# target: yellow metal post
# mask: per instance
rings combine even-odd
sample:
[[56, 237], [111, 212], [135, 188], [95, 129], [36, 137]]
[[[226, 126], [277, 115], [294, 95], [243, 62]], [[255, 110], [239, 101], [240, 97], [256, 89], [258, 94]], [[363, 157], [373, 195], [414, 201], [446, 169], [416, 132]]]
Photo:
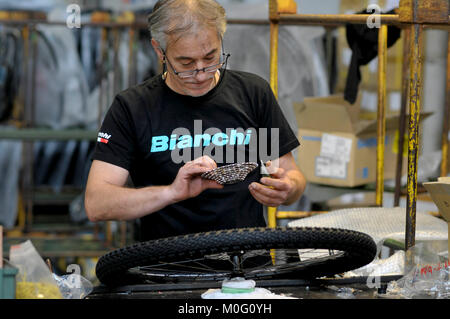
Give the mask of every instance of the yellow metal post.
[[297, 8], [295, 1], [291, 0], [269, 0], [269, 9], [270, 31], [270, 84], [274, 94], [277, 99], [278, 97], [278, 46], [279, 26], [280, 14], [296, 14]]
[[448, 141], [450, 111], [450, 32], [448, 35], [447, 59], [446, 83], [446, 96], [444, 112], [444, 116], [442, 136], [442, 157], [440, 173], [441, 176], [447, 176], [448, 172]]
[[[269, 0], [269, 9], [270, 31], [270, 84], [275, 97], [278, 99], [278, 47], [279, 23], [280, 13], [296, 13], [297, 9], [296, 4], [293, 0]], [[277, 207], [268, 207], [267, 210], [268, 227], [273, 228], [277, 226]], [[273, 264], [276, 264], [276, 255], [275, 250], [271, 249], [271, 255]]]
[[405, 248], [408, 249], [415, 245], [416, 213], [417, 189], [417, 170], [418, 158], [419, 136], [419, 120], [422, 89], [423, 45], [423, 29], [426, 24], [436, 24], [440, 23], [448, 25], [449, 21], [449, 14], [450, 5], [448, 0], [400, 0], [399, 7], [399, 22], [410, 24], [410, 71], [409, 110], [410, 114], [409, 119], [408, 161], [407, 198], [406, 218], [405, 241]]
[[376, 206], [383, 206], [384, 178], [384, 161], [385, 139], [385, 115], [386, 93], [386, 75], [387, 53], [387, 25], [381, 25], [378, 38], [378, 100], [377, 123], [377, 157], [376, 161], [377, 165], [376, 180]]
[[[270, 32], [270, 84], [273, 92], [276, 98], [278, 98], [278, 36], [279, 28], [277, 6], [277, 1], [273, 1], [271, 0], [269, 4]], [[276, 207], [268, 207], [267, 210], [268, 218], [268, 226], [272, 228], [276, 227], [277, 224], [276, 219]]]
[[403, 32], [403, 50], [402, 73], [402, 84], [401, 103], [399, 123], [399, 128], [398, 149], [396, 169], [395, 184], [394, 207], [398, 207], [400, 202], [401, 192], [401, 180], [403, 168], [404, 146], [405, 137], [406, 119], [406, 111], [408, 103], [409, 82], [410, 64], [409, 52], [410, 46], [410, 28], [405, 28], [401, 31]]
[[[274, 94], [277, 99], [278, 97], [278, 47], [279, 25], [279, 21], [280, 13], [296, 13], [297, 9], [296, 4], [293, 0], [269, 0], [269, 9], [270, 31], [270, 84]], [[276, 217], [276, 207], [268, 207], [268, 226], [273, 228], [277, 226]]]
[[270, 24], [270, 84], [274, 94], [278, 100], [278, 44], [279, 26], [278, 21], [271, 21]]
[[418, 24], [411, 24], [411, 41], [410, 52], [411, 56], [410, 73], [409, 110], [410, 114], [409, 123], [408, 163], [407, 194], [407, 213], [406, 220], [405, 241], [406, 249], [415, 245], [416, 213], [417, 189], [417, 170], [418, 158], [419, 136], [419, 118], [421, 102], [423, 52], [422, 54], [423, 31], [422, 25]]

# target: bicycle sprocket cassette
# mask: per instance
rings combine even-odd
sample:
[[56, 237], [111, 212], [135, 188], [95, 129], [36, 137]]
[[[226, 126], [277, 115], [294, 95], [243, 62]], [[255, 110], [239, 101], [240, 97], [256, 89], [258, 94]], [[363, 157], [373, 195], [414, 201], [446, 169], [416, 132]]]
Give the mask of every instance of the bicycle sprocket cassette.
[[209, 171], [202, 174], [201, 177], [207, 179], [213, 180], [220, 184], [234, 184], [243, 181], [251, 171], [258, 167], [258, 164], [254, 162], [246, 162], [244, 163], [237, 163], [221, 166]]

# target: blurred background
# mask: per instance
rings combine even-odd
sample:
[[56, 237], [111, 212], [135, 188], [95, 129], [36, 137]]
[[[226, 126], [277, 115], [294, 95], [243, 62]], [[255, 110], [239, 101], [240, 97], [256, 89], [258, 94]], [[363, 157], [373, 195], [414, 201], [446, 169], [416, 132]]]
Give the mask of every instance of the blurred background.
[[[151, 47], [145, 20], [156, 0], [0, 0], [0, 222], [5, 232], [4, 255], [7, 256], [9, 246], [30, 238], [43, 256], [50, 259], [62, 271], [66, 269], [66, 265], [74, 262], [83, 266], [84, 276], [95, 281], [94, 268], [97, 258], [110, 249], [131, 243], [134, 239], [134, 223], [128, 222], [91, 223], [87, 220], [83, 205], [83, 190], [91, 163], [91, 157], [99, 126], [114, 97], [118, 92], [158, 74], [161, 68]], [[307, 97], [323, 97], [343, 92], [352, 54], [345, 36], [345, 28], [327, 28], [320, 26], [282, 26], [279, 37], [279, 103], [293, 130], [299, 131], [293, 104]], [[268, 0], [218, 0], [225, 8], [230, 21], [224, 41], [225, 50], [231, 54], [227, 68], [253, 72], [269, 80], [269, 48]], [[439, 175], [442, 123], [445, 99], [447, 45], [447, 32], [442, 30], [425, 30], [424, 90], [423, 108], [432, 114], [422, 126], [421, 154], [427, 154], [427, 178]], [[398, 1], [392, 0], [297, 0], [297, 13], [330, 14], [359, 12], [372, 3], [378, 4], [384, 12], [398, 7]], [[387, 90], [387, 112], [394, 114], [400, 111], [403, 41], [397, 41], [388, 51]], [[368, 118], [375, 116], [377, 107], [377, 59], [361, 68], [362, 78], [359, 88], [361, 107]], [[298, 203], [280, 209], [307, 211], [324, 208], [324, 202], [345, 192], [332, 188], [318, 192], [313, 185]], [[81, 27], [69, 28], [67, 20], [77, 14], [78, 7]], [[262, 21], [266, 23], [245, 24], [244, 19]]]

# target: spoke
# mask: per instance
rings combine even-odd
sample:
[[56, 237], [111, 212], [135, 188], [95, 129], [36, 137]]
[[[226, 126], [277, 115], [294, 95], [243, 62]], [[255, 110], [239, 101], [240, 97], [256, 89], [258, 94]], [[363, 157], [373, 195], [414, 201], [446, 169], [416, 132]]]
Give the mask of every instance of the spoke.
[[[161, 262], [155, 265], [137, 267], [137, 270], [142, 272], [151, 278], [172, 278], [198, 280], [206, 279], [213, 280], [227, 277], [234, 274], [241, 274], [245, 277], [253, 278], [267, 276], [301, 270], [309, 267], [314, 264], [319, 264], [324, 262], [330, 258], [336, 258], [344, 252], [331, 249], [275, 249], [275, 260], [276, 264], [273, 264], [269, 249], [263, 250], [252, 250], [238, 255], [231, 253], [224, 253], [213, 255], [208, 255], [203, 257], [190, 260], [169, 262]], [[208, 261], [217, 261], [222, 263], [221, 268], [225, 267], [224, 263], [236, 266], [233, 262], [232, 258], [238, 258], [238, 267], [230, 267], [230, 269], [224, 270], [216, 268], [212, 265], [204, 264]], [[258, 260], [258, 257], [267, 257], [267, 260]], [[303, 256], [302, 260], [299, 256]]]
[[[204, 269], [213, 270], [214, 270], [213, 268], [207, 265], [205, 265], [197, 261], [194, 261], [194, 263], [200, 265]], [[202, 268], [200, 268], [201, 270]]]
[[[198, 262], [199, 258], [195, 260], [183, 261], [175, 262], [161, 263], [157, 265], [150, 265], [138, 267], [141, 269], [147, 269], [165, 271], [169, 270], [167, 269], [161, 268], [159, 267], [166, 266], [174, 266], [187, 269], [192, 269], [206, 271], [204, 270], [209, 270], [215, 272], [223, 272], [223, 270], [214, 269], [207, 265]], [[194, 263], [199, 265], [199, 267], [196, 267], [192, 265], [188, 265], [184, 263]], [[177, 270], [172, 270], [175, 271]]]
[[[249, 261], [251, 262], [247, 261], [247, 263], [253, 264], [253, 268], [258, 267], [258, 268], [270, 266], [273, 266], [272, 261], [270, 260], [264, 264], [258, 264], [255, 262]], [[251, 266], [250, 264], [249, 266]], [[250, 269], [252, 269], [251, 267]]]
[[306, 254], [316, 251], [316, 249], [299, 249], [297, 250], [299, 255]]
[[[231, 265], [233, 264], [228, 255], [223, 253], [216, 255], [210, 255], [200, 258], [190, 260], [169, 262], [160, 262], [156, 265], [150, 265], [138, 267], [141, 269], [146, 270], [151, 270], [168, 271], [168, 269], [160, 268], [166, 266], [168, 267], [173, 266], [183, 268], [187, 270], [192, 269], [200, 271], [204, 271], [208, 270], [214, 272], [220, 273], [228, 270], [215, 269], [201, 262], [201, 261], [214, 260], [218, 260], [222, 261], [227, 262]], [[200, 265], [196, 267], [192, 264]], [[171, 270], [174, 271], [176, 270]]]

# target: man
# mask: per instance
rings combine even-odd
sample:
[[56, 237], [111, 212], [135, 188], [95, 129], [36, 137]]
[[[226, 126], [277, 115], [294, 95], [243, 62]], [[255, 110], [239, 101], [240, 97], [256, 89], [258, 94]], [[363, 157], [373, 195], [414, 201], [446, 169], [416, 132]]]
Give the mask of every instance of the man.
[[[117, 95], [107, 114], [101, 127], [86, 188], [85, 205], [88, 218], [93, 221], [141, 219], [141, 240], [146, 240], [202, 231], [233, 228], [266, 226], [263, 215], [263, 205], [276, 206], [296, 202], [303, 192], [306, 182], [296, 165], [291, 152], [299, 143], [285, 119], [267, 82], [256, 75], [224, 69], [228, 56], [224, 54], [222, 41], [226, 27], [225, 10], [213, 0], [160, 0], [148, 18], [152, 47], [165, 66], [165, 72]], [[229, 163], [223, 159], [214, 160], [215, 156], [226, 148], [228, 160], [231, 150], [232, 162], [239, 162], [243, 153], [246, 159], [252, 156], [259, 164], [262, 159], [260, 147], [255, 150], [256, 134], [251, 134], [250, 128], [256, 130], [269, 129], [269, 135], [260, 139], [260, 145], [271, 143], [271, 153], [279, 155], [272, 159], [271, 177], [261, 177], [259, 169], [251, 172], [243, 182], [225, 186], [201, 177], [202, 173]], [[206, 133], [210, 127], [220, 131], [221, 140], [216, 140]], [[180, 152], [191, 157], [183, 162], [178, 162]], [[134, 188], [125, 186], [130, 175]], [[179, 128], [191, 134], [174, 134]], [[206, 130], [195, 133], [199, 124]], [[205, 152], [214, 144], [213, 152]], [[237, 133], [239, 128], [245, 133]]]

